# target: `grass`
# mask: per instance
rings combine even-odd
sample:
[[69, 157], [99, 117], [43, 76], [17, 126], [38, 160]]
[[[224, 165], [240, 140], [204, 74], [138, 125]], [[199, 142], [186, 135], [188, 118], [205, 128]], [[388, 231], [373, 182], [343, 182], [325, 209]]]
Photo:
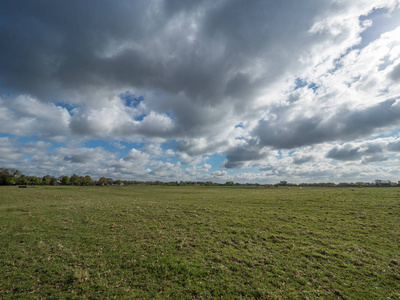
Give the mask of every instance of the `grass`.
[[0, 299], [24, 298], [69, 299], [155, 298], [188, 299], [250, 299], [254, 298], [277, 299], [400, 299], [400, 188], [305, 188], [301, 189], [226, 187], [176, 187], [136, 186], [132, 187], [40, 187], [33, 189], [0, 187]]

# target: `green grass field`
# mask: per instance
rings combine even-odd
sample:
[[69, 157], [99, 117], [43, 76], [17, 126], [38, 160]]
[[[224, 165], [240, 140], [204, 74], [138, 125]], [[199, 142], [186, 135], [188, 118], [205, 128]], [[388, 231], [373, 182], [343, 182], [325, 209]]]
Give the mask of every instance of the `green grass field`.
[[186, 299], [250, 299], [254, 298], [279, 299], [400, 299], [400, 188], [297, 188], [193, 187], [134, 186], [130, 187], [42, 187], [27, 189], [0, 187], [0, 299], [25, 298], [70, 299], [155, 298]]

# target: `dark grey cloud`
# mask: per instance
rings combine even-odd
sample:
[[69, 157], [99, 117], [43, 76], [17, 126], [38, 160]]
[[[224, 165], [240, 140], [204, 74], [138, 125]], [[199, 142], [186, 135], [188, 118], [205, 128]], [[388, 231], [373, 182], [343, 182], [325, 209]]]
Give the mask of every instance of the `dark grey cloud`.
[[84, 1], [52, 2], [39, 0], [34, 2], [1, 1], [0, 44], [0, 88], [3, 92], [26, 93], [48, 101], [62, 102], [99, 101], [92, 96], [93, 90], [129, 87], [135, 89], [150, 89], [169, 96], [163, 99], [172, 99], [180, 95], [180, 101], [155, 100], [151, 108], [161, 113], [171, 110], [176, 116], [177, 124], [188, 131], [206, 125], [198, 122], [197, 108], [180, 113], [183, 102], [198, 105], [229, 105], [240, 112], [249, 107], [260, 89], [271, 85], [290, 69], [299, 67], [299, 57], [307, 54], [313, 45], [339, 37], [327, 31], [310, 36], [308, 31], [314, 23], [329, 15], [345, 11], [349, 5], [335, 3], [325, 0], [311, 3], [305, 0], [275, 1], [198, 1]]
[[[17, 92], [24, 92], [48, 99], [60, 95], [51, 93], [90, 87], [99, 87], [103, 85], [114, 86], [129, 84], [133, 86], [157, 86], [174, 88], [172, 76], [164, 76], [166, 71], [170, 72], [178, 67], [173, 59], [164, 59], [164, 53], [168, 54], [175, 43], [180, 42], [172, 37], [161, 37], [164, 25], [178, 12], [168, 10], [160, 12], [155, 1], [88, 1], [84, 3], [75, 0], [67, 3], [42, 1], [13, 3], [6, 1], [1, 1], [1, 9], [3, 21], [0, 28], [1, 46], [0, 50], [2, 54], [0, 76], [4, 88], [12, 89]], [[158, 50], [156, 47], [158, 38], [163, 39]], [[121, 44], [127, 44], [129, 48], [118, 50]]]
[[307, 156], [296, 157], [293, 159], [293, 163], [297, 165], [300, 165], [314, 160], [314, 157], [310, 155], [309, 156], [305, 155]]
[[362, 156], [362, 152], [360, 152], [360, 148], [359, 147], [353, 148], [349, 145], [345, 145], [347, 146], [341, 148], [341, 147], [336, 146], [329, 151], [326, 156], [327, 158], [331, 158], [337, 160], [348, 161], [357, 160], [361, 158]]
[[248, 75], [241, 73], [237, 73], [233, 78], [229, 79], [229, 80], [226, 86], [225, 93], [228, 96], [240, 99], [246, 99], [247, 97], [251, 97], [252, 92], [253, 88], [251, 81]]
[[385, 156], [381, 154], [378, 154], [363, 158], [362, 163], [367, 164], [373, 162], [381, 162], [389, 160], [389, 157]]
[[347, 141], [353, 139], [361, 138], [377, 132], [382, 129], [400, 124], [400, 106], [396, 104], [395, 100], [390, 99], [368, 108], [361, 110], [351, 110], [345, 107], [339, 108], [334, 115], [327, 117], [320, 115], [316, 115], [309, 117], [298, 115], [294, 118], [292, 117], [293, 107], [278, 108], [270, 112], [280, 117], [279, 118], [264, 120], [254, 129], [253, 133], [260, 138], [260, 144], [263, 146], [270, 146], [276, 148], [284, 148], [289, 149], [298, 147], [326, 142], [337, 141]]
[[140, 34], [146, 34], [146, 30], [143, 30], [143, 15], [138, 13], [135, 17], [131, 19], [131, 11], [143, 12], [144, 6], [138, 1], [130, 3], [120, 0], [117, 6], [108, 1], [95, 2], [89, 1], [82, 3], [78, 1], [62, 2], [38, 1], [13, 3], [5, 0], [0, 3], [2, 21], [0, 25], [0, 36], [2, 41], [0, 50], [2, 54], [0, 62], [1, 67], [0, 76], [2, 83], [2, 88], [12, 89], [16, 92], [32, 94], [50, 100], [58, 96], [63, 91], [62, 87], [79, 88], [88, 84], [98, 84], [103, 74], [95, 75], [98, 71], [98, 53], [104, 50], [114, 41], [123, 41], [133, 33]]
[[[342, 40], [348, 33], [344, 28], [342, 34], [334, 34], [327, 29], [310, 34], [313, 24], [329, 16], [346, 12], [352, 5], [324, 0], [312, 3], [306, 0], [274, 1], [156, 1], [85, 1], [51, 2], [41, 0], [33, 2], [0, 1], [0, 41], [0, 93], [26, 93], [46, 101], [86, 104], [91, 108], [104, 105], [101, 91], [113, 92], [123, 88], [153, 92], [158, 96], [145, 98], [147, 108], [159, 114], [171, 113], [174, 117], [174, 126], [165, 131], [165, 126], [138, 125], [128, 120], [115, 129], [99, 131], [98, 123], [83, 108], [74, 115], [69, 126], [72, 134], [93, 138], [103, 137], [104, 133], [123, 136], [136, 135], [171, 138], [208, 136], [227, 124], [220, 122], [232, 116], [238, 118], [252, 110], [252, 104], [264, 89], [271, 86], [289, 71], [294, 72], [301, 70], [300, 58], [308, 55], [311, 48], [321, 43], [335, 43], [335, 39]], [[288, 133], [265, 121], [255, 132], [259, 133], [262, 144], [285, 148], [301, 144], [295, 135], [293, 142], [288, 143]], [[328, 133], [315, 128], [321, 124], [320, 116], [306, 119], [299, 117], [295, 124], [285, 124], [298, 126], [296, 130], [301, 136], [305, 130], [310, 137], [306, 144], [322, 140]], [[262, 134], [264, 127], [269, 131], [268, 135]]]
[[55, 157], [60, 158], [64, 160], [64, 162], [83, 165], [94, 165], [99, 161], [103, 162], [108, 160], [114, 158], [114, 154], [107, 151], [100, 147], [95, 148], [57, 148], [53, 153]]
[[91, 152], [85, 152], [87, 153], [76, 154], [65, 156], [63, 160], [68, 161], [72, 163], [81, 163], [83, 164], [91, 161], [95, 161], [100, 159], [100, 157], [95, 155]]
[[400, 152], [400, 141], [396, 141], [394, 142], [390, 142], [387, 147], [389, 151], [398, 152]]
[[326, 155], [327, 158], [344, 161], [353, 161], [362, 159], [362, 163], [366, 163], [384, 161], [388, 159], [384, 154], [386, 148], [384, 143], [374, 142], [366, 142], [361, 146], [353, 147], [350, 143], [343, 146], [336, 146], [331, 149]]
[[391, 71], [389, 75], [391, 79], [395, 81], [399, 81], [400, 79], [400, 64], [398, 64], [398, 65], [394, 67], [392, 71]]
[[366, 144], [367, 148], [362, 152], [366, 155], [374, 155], [382, 153], [385, 149], [386, 148], [382, 145], [384, 144], [369, 142], [367, 142]]
[[64, 159], [65, 161], [69, 161], [73, 163], [85, 163], [91, 159], [89, 155], [85, 154], [83, 155], [77, 155], [65, 156]]
[[252, 139], [243, 144], [239, 146], [234, 147], [226, 151], [226, 160], [222, 167], [229, 169], [238, 168], [242, 168], [248, 162], [260, 160], [267, 157], [268, 153], [262, 152], [259, 147], [256, 140]]

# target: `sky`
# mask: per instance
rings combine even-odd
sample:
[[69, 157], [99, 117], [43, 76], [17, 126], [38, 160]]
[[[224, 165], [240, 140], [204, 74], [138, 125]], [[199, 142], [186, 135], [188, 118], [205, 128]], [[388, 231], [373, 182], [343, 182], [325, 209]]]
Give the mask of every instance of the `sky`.
[[103, 176], [115, 179], [146, 181], [200, 181], [252, 183], [275, 183], [283, 180], [293, 183], [320, 182], [370, 182], [376, 179], [400, 182], [400, 0], [248, 0], [209, 0], [199, 1], [177, 0], [16, 1], [0, 0], [0, 167], [19, 169], [23, 174], [36, 176], [89, 175], [95, 179]]

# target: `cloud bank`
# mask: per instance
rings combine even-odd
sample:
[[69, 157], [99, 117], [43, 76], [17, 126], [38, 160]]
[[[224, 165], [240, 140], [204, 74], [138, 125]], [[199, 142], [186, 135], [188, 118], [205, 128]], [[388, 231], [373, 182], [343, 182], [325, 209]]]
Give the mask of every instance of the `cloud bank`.
[[203, 1], [199, 2], [150, 0], [129, 2], [123, 1], [48, 2], [39, 0], [34, 2], [0, 1], [0, 121], [0, 160], [3, 167], [16, 167], [29, 174], [48, 173], [57, 175], [77, 173], [141, 180], [200, 180], [252, 182], [270, 182], [285, 180], [294, 182], [358, 180], [373, 180], [379, 177], [397, 180], [400, 176], [394, 167], [398, 161], [400, 118], [400, 6], [399, 0], [315, 1]]

